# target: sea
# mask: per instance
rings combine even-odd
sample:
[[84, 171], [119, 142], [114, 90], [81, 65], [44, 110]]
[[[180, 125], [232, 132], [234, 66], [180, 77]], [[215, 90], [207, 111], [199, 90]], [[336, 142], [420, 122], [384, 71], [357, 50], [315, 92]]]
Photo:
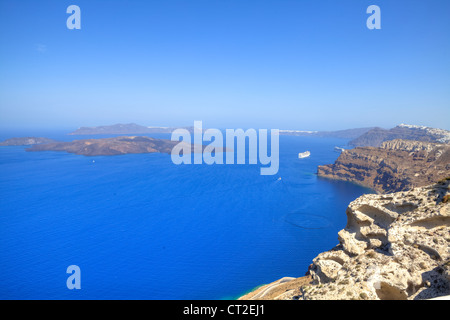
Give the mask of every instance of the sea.
[[[344, 139], [294, 136], [280, 136], [280, 166], [277, 175], [262, 176], [259, 164], [217, 164], [175, 165], [168, 154], [155, 153], [89, 157], [61, 152], [25, 152], [26, 146], [0, 146], [0, 299], [93, 299], [208, 300], [235, 299], [257, 287], [285, 277], [299, 277], [305, 275], [314, 257], [338, 244], [337, 232], [346, 226], [346, 209], [349, 203], [363, 194], [374, 191], [351, 183], [320, 178], [316, 174], [318, 165], [333, 163], [339, 155], [334, 146], [345, 147], [349, 141]], [[88, 138], [90, 136], [70, 136], [59, 132], [0, 132], [0, 139], [21, 136], [42, 136], [65, 141]], [[72, 265], [79, 266], [79, 289], [69, 289], [66, 282], [71, 275], [67, 268]], [[311, 151], [310, 157], [299, 159], [298, 152]], [[169, 134], [154, 134], [146, 136], [171, 139]]]

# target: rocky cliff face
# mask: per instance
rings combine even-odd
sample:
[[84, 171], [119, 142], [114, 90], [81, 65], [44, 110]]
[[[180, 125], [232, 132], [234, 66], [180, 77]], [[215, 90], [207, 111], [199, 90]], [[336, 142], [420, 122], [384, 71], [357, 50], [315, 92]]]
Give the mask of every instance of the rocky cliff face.
[[450, 294], [450, 215], [449, 186], [450, 179], [446, 179], [435, 185], [414, 189], [410, 191], [383, 195], [365, 195], [352, 202], [347, 209], [347, 227], [339, 232], [339, 245], [332, 250], [319, 254], [314, 260], [310, 270], [313, 280], [313, 286], [302, 288], [300, 293], [301, 299], [426, 299]]
[[450, 177], [436, 184], [407, 191], [382, 195], [371, 194], [362, 196], [351, 203], [347, 209], [347, 226], [338, 233], [339, 244], [335, 248], [317, 255], [310, 267], [310, 276], [294, 279], [284, 278], [241, 298], [244, 299], [285, 299], [316, 300], [320, 299], [335, 300], [361, 299], [366, 300], [404, 300], [427, 299], [450, 295], [450, 200], [449, 189]]
[[408, 190], [412, 188], [427, 185], [435, 182], [450, 175], [450, 144], [403, 140], [396, 139], [391, 141], [384, 141], [380, 148], [370, 147], [357, 147], [353, 149], [345, 150], [339, 157], [334, 164], [319, 166], [317, 172], [319, 176], [336, 179], [350, 181], [369, 187], [381, 193]]

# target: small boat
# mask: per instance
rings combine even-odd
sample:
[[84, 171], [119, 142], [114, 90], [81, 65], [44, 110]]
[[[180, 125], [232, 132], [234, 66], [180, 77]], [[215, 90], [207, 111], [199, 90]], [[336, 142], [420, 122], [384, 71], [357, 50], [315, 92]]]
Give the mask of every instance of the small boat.
[[335, 146], [334, 149], [334, 150], [339, 152], [343, 152], [346, 150], [343, 148]]
[[310, 151], [305, 151], [307, 152], [303, 152], [298, 154], [298, 158], [305, 158], [310, 156]]

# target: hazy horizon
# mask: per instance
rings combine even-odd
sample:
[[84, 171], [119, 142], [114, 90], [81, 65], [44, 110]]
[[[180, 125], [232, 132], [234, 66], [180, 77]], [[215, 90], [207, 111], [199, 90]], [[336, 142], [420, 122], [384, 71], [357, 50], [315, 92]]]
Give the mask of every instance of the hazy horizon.
[[[450, 40], [448, 36], [450, 29], [450, 2], [446, 1], [338, 1], [274, 1], [169, 0], [162, 2], [124, 1], [104, 2], [80, 0], [74, 1], [24, 1], [0, 0], [0, 129], [5, 130], [36, 130], [53, 129], [74, 130], [79, 127], [132, 123], [148, 126], [191, 126], [195, 120], [200, 120], [210, 128], [256, 128], [330, 131], [368, 127], [391, 128], [401, 123], [420, 125], [450, 130]], [[68, 30], [66, 8], [73, 3], [81, 7], [81, 30]], [[368, 6], [373, 4], [381, 7], [381, 30], [369, 30], [366, 25]]]

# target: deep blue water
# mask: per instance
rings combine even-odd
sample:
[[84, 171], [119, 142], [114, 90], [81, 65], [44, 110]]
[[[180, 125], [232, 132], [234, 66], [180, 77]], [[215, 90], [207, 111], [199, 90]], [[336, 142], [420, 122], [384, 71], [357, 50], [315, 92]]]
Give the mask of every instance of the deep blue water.
[[[332, 148], [345, 145], [346, 140], [336, 139], [280, 136], [280, 169], [276, 176], [260, 176], [260, 165], [174, 165], [167, 154], [146, 154], [88, 157], [58, 152], [24, 152], [25, 147], [0, 147], [0, 299], [233, 299], [256, 286], [287, 276], [303, 276], [315, 255], [338, 244], [337, 232], [347, 224], [345, 210], [350, 201], [370, 190], [348, 183], [318, 178], [315, 174], [317, 165], [334, 162], [338, 155]], [[78, 265], [81, 270], [81, 290], [69, 290], [66, 286], [68, 265]], [[311, 150], [311, 158], [298, 159], [297, 153]], [[57, 136], [67, 141], [80, 137]], [[11, 134], [1, 137], [19, 136]]]

